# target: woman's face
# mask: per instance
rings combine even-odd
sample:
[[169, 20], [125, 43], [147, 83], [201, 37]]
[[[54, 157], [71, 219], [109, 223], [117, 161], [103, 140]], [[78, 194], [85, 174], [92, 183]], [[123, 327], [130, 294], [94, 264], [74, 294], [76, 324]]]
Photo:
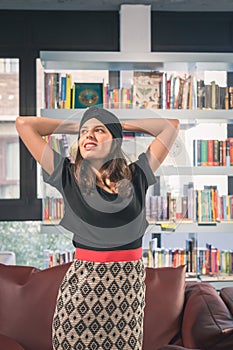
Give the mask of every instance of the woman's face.
[[111, 149], [112, 143], [112, 139], [113, 139], [112, 135], [105, 125], [95, 118], [91, 118], [80, 128], [80, 134], [78, 143], [80, 151], [81, 156], [85, 159], [93, 160], [98, 160], [105, 159], [109, 154]]

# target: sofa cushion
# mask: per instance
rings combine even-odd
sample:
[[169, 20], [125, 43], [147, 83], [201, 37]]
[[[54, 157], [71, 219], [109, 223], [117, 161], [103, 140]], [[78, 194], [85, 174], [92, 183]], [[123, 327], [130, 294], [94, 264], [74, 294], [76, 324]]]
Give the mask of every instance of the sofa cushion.
[[198, 283], [195, 285], [190, 285], [187, 289], [187, 299], [185, 305], [182, 327], [182, 337], [184, 346], [190, 348], [196, 348], [216, 350], [218, 349], [231, 350], [233, 349], [233, 317], [225, 304], [218, 294], [218, 293], [213, 286], [207, 283]]
[[0, 334], [0, 350], [24, 350], [23, 347], [14, 340], [4, 335]]
[[[15, 266], [7, 266], [0, 263], [0, 301], [5, 303], [0, 308], [0, 333], [13, 338], [27, 350], [52, 350], [52, 333], [51, 328], [53, 315], [55, 307], [57, 292], [62, 279], [70, 264], [65, 264], [41, 271], [31, 267]], [[5, 350], [11, 348], [5, 348]]]
[[146, 286], [144, 324], [143, 350], [155, 350], [164, 345], [168, 345], [179, 332], [181, 325], [181, 318], [184, 301], [185, 287], [185, 278], [186, 266], [180, 266], [178, 267], [146, 268]]
[[233, 287], [225, 287], [221, 289], [220, 294], [220, 295], [224, 302], [227, 306], [230, 311], [231, 311], [231, 312], [233, 316]]

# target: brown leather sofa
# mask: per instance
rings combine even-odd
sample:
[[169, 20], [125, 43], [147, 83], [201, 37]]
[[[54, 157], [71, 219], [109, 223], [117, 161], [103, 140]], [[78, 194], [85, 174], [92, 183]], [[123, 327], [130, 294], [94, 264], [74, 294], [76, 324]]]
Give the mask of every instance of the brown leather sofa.
[[[185, 283], [185, 265], [175, 268], [146, 268], [146, 301], [144, 321], [144, 335], [143, 350], [179, 350], [190, 349], [213, 350], [233, 350], [233, 288], [227, 287], [222, 289], [219, 294], [209, 283]], [[59, 285], [70, 264], [66, 264], [43, 270], [39, 270], [33, 267], [11, 266], [0, 264], [0, 350], [51, 350], [51, 324]]]

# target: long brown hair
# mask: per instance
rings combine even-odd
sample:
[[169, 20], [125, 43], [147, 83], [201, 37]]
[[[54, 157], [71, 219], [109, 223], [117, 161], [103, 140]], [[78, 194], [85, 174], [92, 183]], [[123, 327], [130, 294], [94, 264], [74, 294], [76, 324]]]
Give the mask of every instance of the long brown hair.
[[[117, 191], [117, 193], [125, 197], [129, 195], [131, 191], [130, 189], [129, 182], [131, 183], [132, 177], [132, 167], [130, 168], [128, 164], [126, 156], [123, 151], [120, 144], [117, 139], [113, 139], [109, 158], [98, 171], [101, 177], [102, 182], [107, 188], [111, 189], [107, 180], [110, 180], [110, 183], [115, 184]], [[73, 165], [73, 172], [77, 182], [79, 186], [83, 188], [85, 193], [91, 193], [95, 187], [97, 182], [96, 175], [91, 166], [91, 164], [88, 160], [83, 158], [80, 152], [79, 147], [77, 147], [77, 152], [74, 164]], [[129, 180], [127, 181], [121, 181], [123, 180]]]

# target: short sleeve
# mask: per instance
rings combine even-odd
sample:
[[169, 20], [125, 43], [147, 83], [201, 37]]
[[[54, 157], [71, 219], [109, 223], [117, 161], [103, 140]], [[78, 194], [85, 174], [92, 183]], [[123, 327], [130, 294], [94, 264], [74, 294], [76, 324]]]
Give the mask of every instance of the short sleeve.
[[135, 163], [140, 167], [146, 178], [147, 184], [148, 186], [152, 185], [156, 183], [156, 178], [149, 164], [149, 162], [146, 154], [144, 152], [140, 154], [137, 161]]
[[49, 175], [43, 168], [42, 170], [42, 174], [44, 182], [45, 182], [56, 188], [59, 192], [62, 192], [62, 174], [63, 166], [65, 158], [55, 151], [53, 151], [54, 153], [54, 169], [53, 173]]

